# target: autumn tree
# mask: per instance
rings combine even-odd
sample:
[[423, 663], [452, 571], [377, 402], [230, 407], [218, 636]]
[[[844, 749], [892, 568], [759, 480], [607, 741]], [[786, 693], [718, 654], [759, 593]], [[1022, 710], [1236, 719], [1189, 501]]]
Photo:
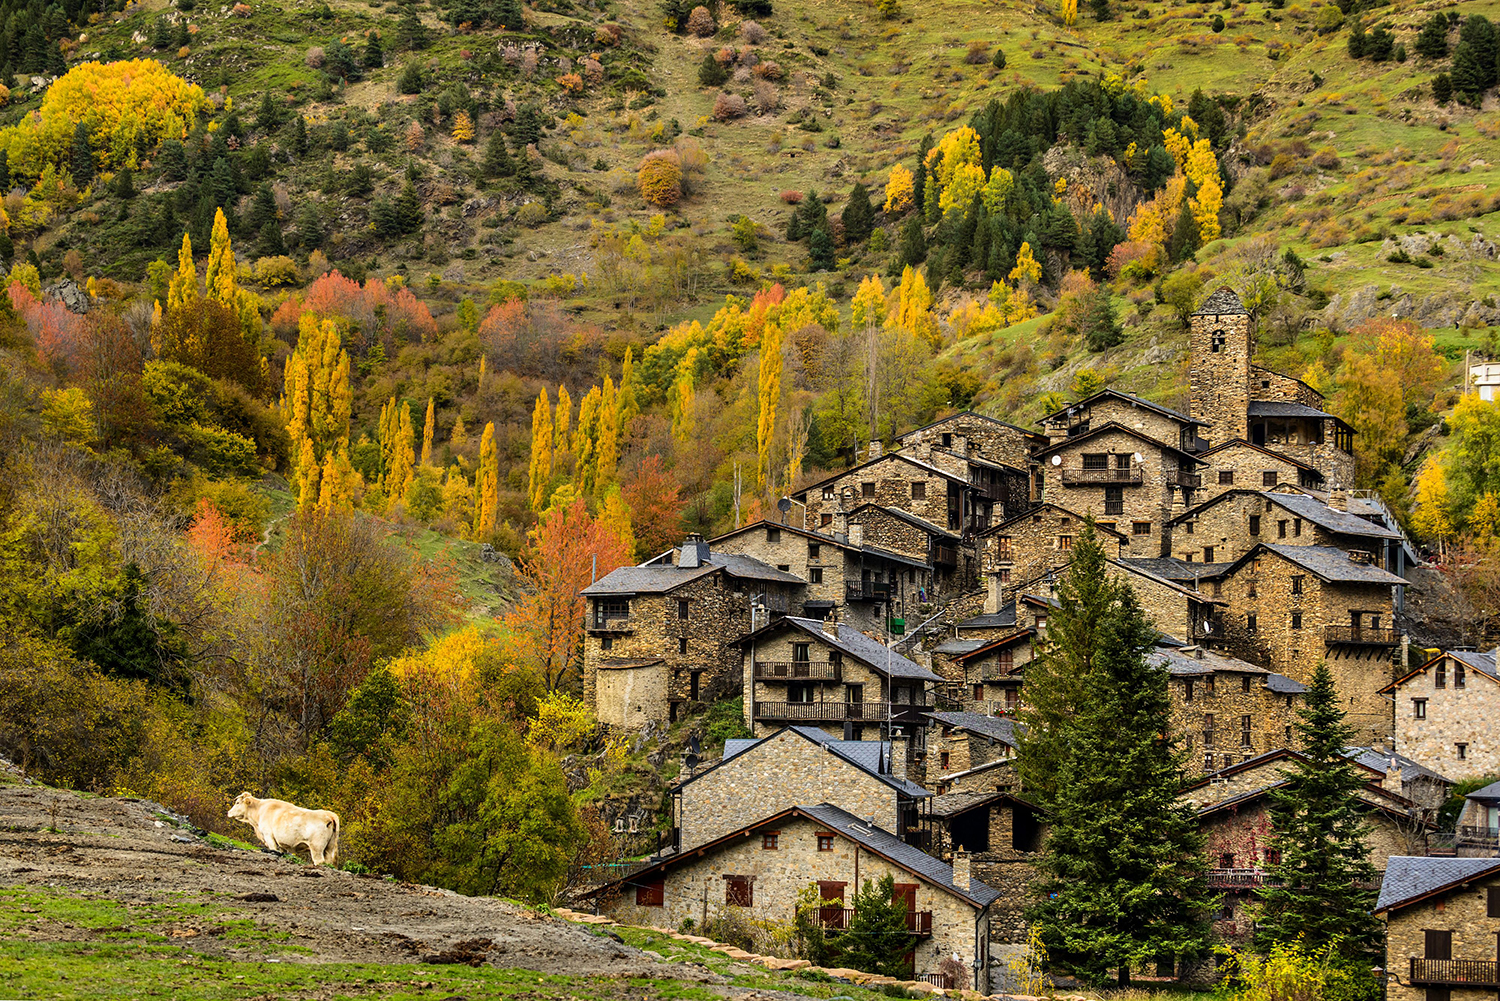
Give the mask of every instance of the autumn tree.
[[539, 392], [533, 413], [529, 476], [529, 499], [533, 510], [540, 510], [546, 498], [553, 470], [553, 424], [550, 404], [545, 389]]
[[491, 421], [485, 427], [481, 438], [480, 451], [474, 491], [473, 539], [484, 540], [492, 534], [497, 524], [499, 491], [498, 478], [499, 474], [494, 425]]
[[898, 163], [893, 166], [885, 186], [885, 200], [883, 208], [887, 215], [892, 216], [900, 215], [911, 209], [914, 205], [913, 184], [913, 175], [910, 170]]
[[424, 422], [422, 446], [420, 458], [420, 465], [424, 467], [431, 467], [431, 457], [435, 425], [434, 399], [429, 396]]
[[667, 470], [660, 455], [648, 455], [622, 484], [622, 496], [632, 512], [632, 523], [636, 544], [634, 555], [638, 559], [646, 559], [665, 550], [680, 541], [682, 512], [681, 487]]
[[310, 314], [304, 314], [299, 324], [298, 344], [286, 362], [284, 390], [281, 405], [281, 416], [291, 443], [291, 453], [295, 458], [295, 474], [303, 486], [299, 494], [299, 507], [316, 501], [318, 494], [317, 481], [324, 457], [330, 450], [348, 453], [352, 399], [349, 378], [349, 356], [341, 347], [337, 326], [331, 321], [319, 321]]
[[675, 150], [658, 150], [646, 155], [639, 164], [637, 172], [637, 186], [642, 197], [648, 204], [665, 208], [676, 204], [682, 198], [682, 166], [680, 157]]
[[768, 325], [762, 336], [758, 381], [758, 398], [759, 414], [757, 428], [757, 487], [763, 491], [767, 488], [771, 465], [771, 450], [774, 439], [781, 400], [783, 365], [783, 340], [780, 325], [775, 323]]

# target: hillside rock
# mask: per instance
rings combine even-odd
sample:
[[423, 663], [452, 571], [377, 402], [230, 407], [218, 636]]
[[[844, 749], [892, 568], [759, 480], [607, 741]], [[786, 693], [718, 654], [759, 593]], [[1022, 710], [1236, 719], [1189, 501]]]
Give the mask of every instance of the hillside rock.
[[1378, 285], [1370, 284], [1349, 293], [1342, 293], [1332, 297], [1322, 313], [1325, 322], [1344, 328], [1351, 327], [1373, 317], [1388, 317], [1411, 320], [1425, 328], [1457, 326], [1488, 326], [1500, 323], [1500, 305], [1492, 301], [1473, 301], [1458, 293], [1445, 293], [1417, 298], [1393, 285], [1385, 294]]
[[43, 288], [43, 297], [45, 302], [59, 302], [69, 311], [76, 314], [86, 314], [92, 309], [92, 297], [72, 279], [66, 278]]

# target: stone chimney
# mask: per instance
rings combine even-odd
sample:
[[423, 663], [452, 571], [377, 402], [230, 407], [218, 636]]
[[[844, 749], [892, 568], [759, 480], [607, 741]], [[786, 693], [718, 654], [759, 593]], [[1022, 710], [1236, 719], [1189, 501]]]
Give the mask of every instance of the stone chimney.
[[1402, 768], [1393, 757], [1389, 762], [1382, 783], [1382, 787], [1385, 791], [1400, 795], [1402, 791]]
[[845, 541], [847, 537], [847, 514], [841, 508], [832, 512], [831, 532], [834, 538], [841, 542]]
[[877, 438], [869, 443], [867, 454], [867, 459], [872, 460], [881, 457], [882, 453], [882, 444]]
[[1344, 512], [1348, 512], [1348, 496], [1346, 491], [1341, 487], [1335, 487], [1329, 491], [1327, 506], [1336, 511]]
[[966, 894], [970, 889], [971, 875], [970, 856], [966, 851], [954, 850], [952, 859], [953, 886]]
[[849, 523], [847, 529], [848, 543], [853, 546], [863, 546], [863, 525], [859, 523]]
[[689, 533], [680, 546], [679, 566], [683, 568], [697, 568], [707, 565], [710, 561], [710, 549], [700, 533]]
[[835, 640], [839, 639], [839, 623], [838, 608], [831, 608], [828, 614], [824, 619], [822, 625], [824, 633]]
[[890, 743], [890, 775], [897, 780], [905, 780], [907, 773], [907, 748], [908, 742], [906, 736], [892, 736]]
[[1003, 594], [1003, 587], [998, 573], [989, 574], [985, 602], [983, 608], [985, 614], [997, 614], [1004, 603]]

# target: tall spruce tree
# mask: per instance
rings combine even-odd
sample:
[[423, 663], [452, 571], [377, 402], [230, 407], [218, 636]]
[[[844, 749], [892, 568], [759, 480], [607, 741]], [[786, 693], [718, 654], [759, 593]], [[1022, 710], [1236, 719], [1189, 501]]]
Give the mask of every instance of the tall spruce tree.
[[1183, 757], [1171, 740], [1167, 673], [1148, 658], [1158, 636], [1129, 585], [1108, 578], [1104, 554], [1090, 521], [1075, 543], [1072, 562], [1059, 591], [1060, 607], [1049, 617], [1046, 647], [1027, 669], [1028, 708], [1021, 717], [1028, 725], [1021, 752], [1023, 787], [1048, 814], [1053, 827], [1037, 863], [1036, 903], [1027, 910], [1054, 959], [1089, 981], [1102, 984], [1113, 970], [1120, 985], [1129, 984], [1130, 970], [1169, 955], [1190, 963], [1208, 956], [1212, 937], [1208, 916], [1214, 900], [1206, 893], [1204, 843], [1193, 810], [1177, 801]]
[[869, 238], [874, 226], [875, 211], [870, 199], [868, 190], [863, 183], [857, 182], [851, 192], [847, 203], [841, 214], [846, 241], [851, 245], [863, 242]]
[[1320, 950], [1336, 944], [1339, 953], [1349, 959], [1372, 954], [1379, 939], [1380, 922], [1371, 915], [1376, 893], [1366, 888], [1376, 877], [1365, 838], [1368, 831], [1359, 794], [1366, 782], [1343, 752], [1353, 741], [1330, 671], [1321, 661], [1314, 673], [1296, 725], [1304, 749], [1292, 768], [1281, 773], [1284, 783], [1271, 791], [1272, 850], [1279, 854], [1269, 869], [1273, 878], [1256, 891], [1263, 909], [1257, 923], [1257, 945], [1263, 948], [1303, 936], [1308, 947]]

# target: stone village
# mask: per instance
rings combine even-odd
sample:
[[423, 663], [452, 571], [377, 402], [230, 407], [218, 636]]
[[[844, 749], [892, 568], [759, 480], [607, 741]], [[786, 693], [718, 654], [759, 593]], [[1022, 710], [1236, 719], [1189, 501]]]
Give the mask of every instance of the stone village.
[[[613, 571], [587, 588], [584, 693], [604, 725], [628, 733], [657, 728], [706, 703], [739, 696], [752, 738], [729, 740], [718, 762], [689, 760], [671, 796], [671, 837], [662, 849], [592, 895], [598, 909], [624, 922], [673, 927], [734, 909], [787, 921], [803, 888], [818, 886], [824, 927], [842, 929], [861, 883], [890, 875], [907, 908], [912, 977], [987, 993], [1001, 984], [1008, 959], [1025, 949], [1030, 858], [1047, 836], [1047, 817], [1029, 801], [1015, 769], [1027, 664], [1047, 640], [1047, 619], [1074, 540], [1090, 518], [1108, 556], [1106, 573], [1127, 579], [1161, 634], [1153, 657], [1169, 678], [1173, 729], [1193, 768], [1180, 797], [1195, 809], [1208, 846], [1208, 887], [1224, 896], [1215, 929], [1230, 944], [1249, 939], [1246, 904], [1269, 864], [1267, 797], [1298, 752], [1292, 724], [1315, 665], [1326, 661], [1358, 744], [1345, 752], [1363, 777], [1372, 860], [1383, 875], [1376, 911], [1387, 923], [1390, 990], [1404, 1001], [1477, 1001], [1500, 990], [1500, 782], [1472, 793], [1454, 836], [1437, 837], [1434, 817], [1454, 783], [1500, 770], [1500, 674], [1495, 651], [1417, 650], [1402, 631], [1405, 578], [1419, 558], [1378, 497], [1353, 491], [1353, 432], [1305, 382], [1253, 365], [1249, 315], [1231, 290], [1221, 287], [1191, 319], [1188, 413], [1106, 388], [1044, 417], [1035, 431], [966, 411], [904, 434], [888, 452], [875, 442], [861, 462], [782, 500], [780, 518], [746, 525], [713, 540], [696, 536], [642, 564]], [[1203, 971], [1167, 968], [1157, 973], [1191, 980]]]

